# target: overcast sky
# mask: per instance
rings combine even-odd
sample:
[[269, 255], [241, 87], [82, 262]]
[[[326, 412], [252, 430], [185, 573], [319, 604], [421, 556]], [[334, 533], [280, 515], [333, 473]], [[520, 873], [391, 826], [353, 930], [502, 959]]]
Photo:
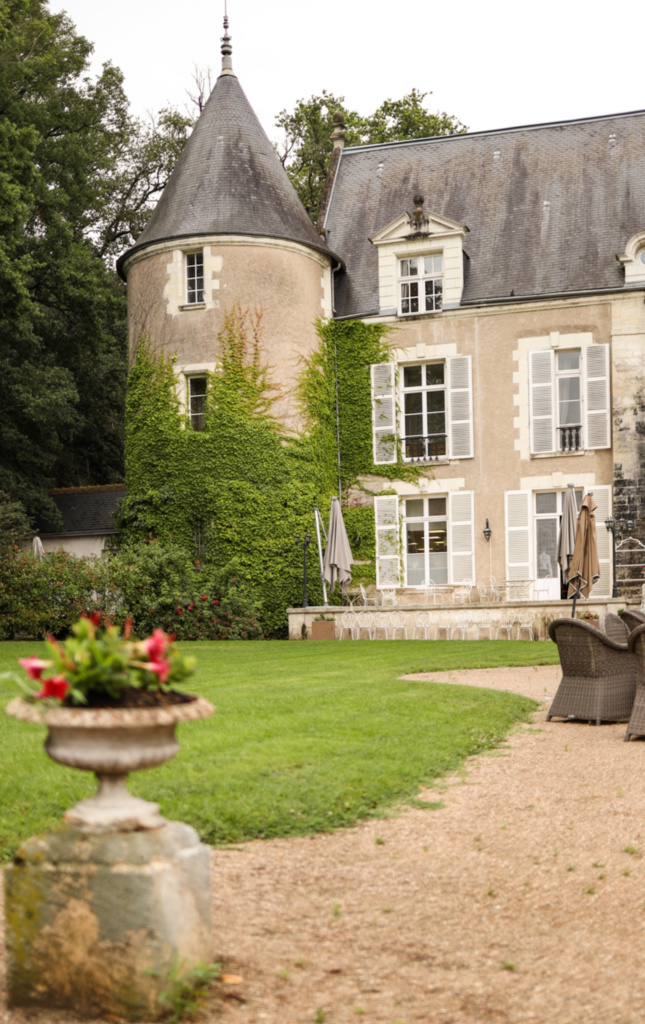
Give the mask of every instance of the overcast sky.
[[[645, 79], [642, 59], [645, 1], [627, 0], [612, 4], [595, 0], [541, 0], [535, 4], [511, 0], [423, 0], [405, 4], [383, 0], [346, 0], [334, 4], [297, 0], [227, 0], [235, 70], [250, 101], [271, 139], [279, 137], [273, 119], [282, 108], [292, 109], [298, 99], [326, 90], [344, 96], [348, 105], [363, 114], [371, 113], [386, 98], [398, 99], [414, 87], [431, 93], [425, 105], [455, 115], [473, 131], [621, 112], [645, 107]], [[79, 32], [95, 44], [96, 68], [109, 59], [122, 69], [133, 112], [143, 115], [168, 103], [184, 105], [194, 66], [219, 68], [224, 0], [50, 0], [51, 11], [67, 10]]]

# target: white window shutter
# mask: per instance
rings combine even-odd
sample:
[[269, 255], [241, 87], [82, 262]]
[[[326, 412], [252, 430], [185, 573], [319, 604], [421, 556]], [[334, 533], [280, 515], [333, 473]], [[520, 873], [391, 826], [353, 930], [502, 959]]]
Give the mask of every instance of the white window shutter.
[[601, 486], [595, 485], [590, 489], [597, 506], [594, 514], [595, 518], [600, 577], [594, 586], [591, 595], [592, 597], [611, 596], [613, 583], [611, 559], [612, 558], [611, 535], [605, 526], [605, 520], [611, 515], [612, 499], [612, 486]]
[[529, 356], [530, 425], [530, 449], [532, 454], [541, 454], [555, 451], [554, 369], [554, 355], [551, 349], [530, 351]]
[[531, 505], [532, 495], [527, 489], [519, 491], [509, 491], [505, 492], [506, 518], [506, 577], [510, 580], [524, 580], [533, 578], [531, 554], [532, 545], [531, 541], [532, 525]]
[[373, 427], [373, 450], [374, 464], [378, 465], [387, 464], [395, 464], [397, 460], [396, 427], [396, 363], [391, 363], [371, 364], [372, 421]]
[[469, 580], [475, 583], [474, 547], [474, 493], [469, 491], [450, 493], [449, 498], [450, 563], [452, 584], [458, 584], [465, 580]]
[[472, 389], [472, 361], [470, 356], [448, 358], [449, 418], [449, 454], [452, 459], [473, 458], [473, 412]]
[[378, 588], [400, 587], [400, 547], [399, 524], [399, 500], [397, 495], [374, 497], [376, 547], [376, 579]]
[[609, 448], [611, 442], [610, 419], [609, 358], [609, 344], [587, 346], [583, 351], [584, 359], [585, 434], [584, 447], [588, 449]]

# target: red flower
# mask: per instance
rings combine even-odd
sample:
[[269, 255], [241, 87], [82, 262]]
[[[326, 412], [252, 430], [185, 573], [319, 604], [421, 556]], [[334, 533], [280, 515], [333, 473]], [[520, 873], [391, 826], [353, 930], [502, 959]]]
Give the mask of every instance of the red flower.
[[182, 613], [182, 609], [179, 607], [177, 607], [176, 612], [179, 615], [183, 614]]
[[131, 616], [127, 616], [124, 624], [123, 635], [124, 639], [127, 641], [130, 639], [132, 632], [133, 621]]
[[43, 699], [51, 697], [61, 700], [64, 699], [70, 684], [62, 677], [53, 677], [42, 681], [44, 689], [35, 695], [35, 699]]
[[101, 624], [102, 614], [100, 611], [95, 611], [90, 614], [89, 617], [90, 620], [93, 625], [98, 628]]
[[40, 681], [42, 672], [52, 664], [51, 662], [44, 661], [36, 657], [32, 656], [27, 658], [18, 659], [19, 664], [27, 671], [28, 676], [32, 679]]
[[206, 601], [207, 599], [207, 595], [203, 594], [202, 593], [201, 599], [202, 601]]
[[166, 681], [171, 670], [171, 666], [169, 662], [161, 660], [162, 661], [151, 661], [147, 663], [146, 668], [155, 674], [159, 676], [159, 682], [162, 686]]
[[155, 629], [153, 633], [150, 637], [143, 641], [141, 645], [151, 662], [159, 662], [163, 657], [168, 646], [168, 639], [165, 633], [160, 629]]
[[214, 600], [213, 603], [215, 605], [219, 605], [219, 600]]

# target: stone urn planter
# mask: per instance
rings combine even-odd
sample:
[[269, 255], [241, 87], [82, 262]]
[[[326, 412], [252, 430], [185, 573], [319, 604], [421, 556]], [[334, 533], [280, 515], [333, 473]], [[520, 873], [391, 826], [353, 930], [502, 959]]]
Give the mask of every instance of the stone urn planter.
[[123, 831], [158, 828], [165, 824], [157, 804], [132, 796], [126, 788], [126, 779], [131, 772], [161, 765], [174, 757], [180, 748], [175, 734], [177, 724], [207, 717], [213, 713], [214, 706], [207, 699], [187, 697], [186, 702], [155, 707], [129, 708], [87, 708], [55, 707], [47, 710], [16, 697], [7, 707], [7, 714], [21, 721], [46, 725], [48, 732], [45, 747], [47, 754], [55, 761], [66, 766], [96, 773], [100, 788], [95, 796], [84, 800], [65, 813], [64, 820], [70, 824]]
[[33, 657], [18, 659], [30, 682], [17, 681], [30, 696], [11, 701], [6, 712], [19, 721], [46, 726], [45, 751], [61, 765], [96, 773], [99, 792], [67, 811], [58, 827], [23, 841], [5, 872], [5, 933], [7, 956], [7, 997], [9, 1006], [45, 1006], [93, 1017], [106, 1014], [122, 1019], [152, 1021], [168, 1015], [167, 992], [212, 959], [212, 900], [210, 852], [191, 826], [162, 818], [159, 806], [129, 794], [126, 784], [129, 773], [162, 765], [178, 753], [176, 725], [209, 716], [215, 710], [208, 700], [172, 689], [192, 674], [193, 665], [160, 629], [144, 640], [132, 640], [108, 622], [102, 629], [100, 613], [80, 619], [66, 640], [47, 639], [48, 660]]

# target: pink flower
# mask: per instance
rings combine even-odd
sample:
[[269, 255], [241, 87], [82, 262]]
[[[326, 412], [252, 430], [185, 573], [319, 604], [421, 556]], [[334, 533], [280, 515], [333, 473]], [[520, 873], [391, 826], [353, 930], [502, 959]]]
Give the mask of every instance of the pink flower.
[[63, 677], [53, 677], [42, 681], [43, 689], [35, 695], [35, 699], [43, 699], [51, 697], [61, 700], [64, 699], [70, 685]]
[[151, 636], [142, 642], [141, 646], [146, 653], [151, 662], [158, 662], [162, 659], [168, 646], [168, 638], [162, 629], [156, 628]]
[[51, 666], [51, 662], [44, 661], [36, 657], [32, 656], [27, 658], [18, 659], [19, 664], [25, 669], [29, 677], [32, 679], [40, 681], [43, 671], [47, 668]]
[[160, 685], [164, 685], [170, 673], [171, 669], [170, 663], [162, 660], [158, 661], [149, 661], [146, 665], [146, 669], [154, 674], [158, 675]]

